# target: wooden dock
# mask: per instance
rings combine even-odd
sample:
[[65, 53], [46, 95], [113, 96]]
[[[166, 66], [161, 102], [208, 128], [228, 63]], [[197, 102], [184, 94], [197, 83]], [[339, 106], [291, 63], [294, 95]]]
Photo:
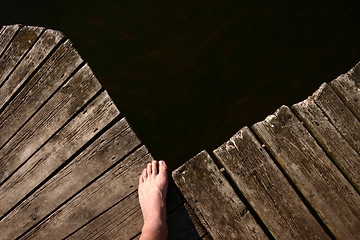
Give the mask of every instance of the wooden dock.
[[[138, 177], [143, 169], [153, 158], [146, 148], [139, 140], [90, 69], [71, 44], [60, 32], [39, 27], [13, 25], [1, 27], [0, 35], [0, 239], [135, 239], [139, 238], [143, 222], [137, 194]], [[170, 184], [167, 202], [169, 229], [169, 239], [200, 239], [206, 234], [189, 207], [178, 195], [174, 186]]]
[[[139, 239], [143, 222], [137, 194], [138, 177], [142, 170], [153, 158], [138, 138], [90, 69], [71, 44], [60, 32], [39, 27], [13, 25], [1, 27], [0, 35], [0, 239]], [[169, 239], [343, 239], [360, 239], [360, 157], [360, 63], [350, 71], [328, 84], [324, 84], [308, 99], [289, 108], [284, 106], [264, 121], [256, 124], [250, 128], [244, 127], [228, 141], [211, 153], [203, 151], [172, 173], [178, 188], [170, 182], [167, 200]]]
[[200, 153], [173, 172], [173, 177], [180, 190], [206, 230], [214, 239], [360, 239], [360, 102], [360, 62], [353, 69], [329, 83], [325, 83], [309, 98], [290, 107], [283, 106], [263, 121], [255, 124], [250, 128], [244, 127], [226, 142], [209, 154], [205, 151]]

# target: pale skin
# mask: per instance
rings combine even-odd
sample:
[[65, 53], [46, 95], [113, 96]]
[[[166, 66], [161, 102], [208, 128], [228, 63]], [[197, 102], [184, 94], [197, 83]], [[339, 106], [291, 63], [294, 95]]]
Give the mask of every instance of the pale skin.
[[167, 173], [167, 167], [164, 161], [151, 161], [143, 171], [139, 178], [139, 185], [138, 189], [139, 195], [139, 200], [143, 216], [144, 222], [141, 235], [140, 240], [166, 240], [168, 232], [166, 214], [166, 196], [168, 184]]

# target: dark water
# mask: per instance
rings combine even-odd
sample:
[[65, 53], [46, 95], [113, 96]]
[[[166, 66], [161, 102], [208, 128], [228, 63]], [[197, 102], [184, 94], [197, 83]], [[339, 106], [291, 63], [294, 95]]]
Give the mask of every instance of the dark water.
[[322, 82], [327, 82], [347, 71], [360, 60], [360, 3], [354, 0], [328, 1], [253, 1], [175, 0], [169, 1], [147, 0], [119, 1], [82, 1], [56, 0], [38, 1], [0, 1], [0, 24], [14, 24], [37, 25], [62, 31], [73, 43], [83, 57], [90, 65], [98, 79], [109, 93], [143, 143], [147, 146], [156, 159], [166, 159], [172, 170], [203, 149], [211, 151], [229, 138], [242, 127], [262, 120], [283, 104], [291, 105], [304, 99], [319, 87]]

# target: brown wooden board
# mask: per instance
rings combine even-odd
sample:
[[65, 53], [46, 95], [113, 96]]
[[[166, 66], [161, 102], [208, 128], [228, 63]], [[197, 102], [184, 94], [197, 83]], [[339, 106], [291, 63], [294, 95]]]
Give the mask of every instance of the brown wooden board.
[[237, 133], [227, 142], [214, 151], [215, 154], [237, 186], [251, 205], [271, 233], [275, 239], [310, 239], [330, 239], [321, 226], [311, 214], [299, 197], [265, 150], [246, 126]]
[[356, 117], [360, 120], [360, 62], [359, 62], [347, 73], [340, 76], [336, 79], [331, 82], [330, 85], [344, 102], [352, 111]]
[[137, 150], [125, 159], [121, 161], [114, 167], [59, 208], [38, 225], [19, 239], [52, 239], [56, 238], [60, 239], [65, 237], [97, 216], [121, 200], [125, 198], [135, 190], [138, 183], [138, 176], [146, 165], [153, 159], [144, 146]]
[[[49, 175], [65, 162], [93, 137], [97, 134], [96, 128], [100, 130], [106, 126], [119, 115], [119, 112], [114, 104], [106, 92], [102, 92], [97, 98], [84, 109], [81, 113], [49, 140], [49, 142], [36, 153], [0, 187], [0, 217], [4, 214], [49, 176]], [[129, 128], [125, 120], [121, 120], [122, 125], [115, 130], [119, 131]], [[87, 164], [91, 166], [90, 159]], [[18, 225], [25, 225], [25, 221], [23, 223]], [[62, 197], [66, 196], [63, 192]], [[75, 188], [74, 184], [71, 188]], [[75, 183], [80, 185], [80, 182]], [[81, 171], [78, 177], [81, 175]], [[69, 177], [69, 174], [65, 176]]]
[[60, 32], [48, 29], [42, 34], [35, 44], [27, 54], [24, 58], [14, 70], [0, 89], [0, 109], [4, 107], [4, 106], [15, 93], [23, 84], [28, 78], [44, 60], [60, 41], [64, 37]]
[[[349, 126], [340, 126], [340, 129], [346, 128], [346, 131], [357, 119], [350, 113], [352, 117], [348, 118], [346, 116], [330, 114], [330, 118], [316, 103], [316, 99], [319, 94], [316, 92], [306, 100], [294, 105], [292, 108], [311, 133], [316, 139], [329, 156], [343, 173], [350, 181], [359, 193], [360, 191], [360, 156], [343, 137], [333, 124], [337, 120], [343, 119], [342, 123]], [[348, 108], [345, 106], [340, 106], [331, 102], [332, 108], [343, 109]], [[322, 87], [317, 91], [323, 91]], [[349, 119], [349, 123], [345, 122]], [[349, 138], [349, 135], [344, 137]], [[353, 121], [351, 125], [351, 120]]]
[[207, 152], [203, 151], [191, 159], [179, 168], [173, 172], [173, 177], [175, 182], [187, 201], [198, 217], [202, 224], [214, 239], [267, 239], [266, 235], [256, 222], [253, 217], [232, 188], [225, 178], [221, 173]]
[[356, 191], [326, 155], [321, 148], [299, 120], [295, 116], [288, 107], [283, 106], [277, 110], [275, 114], [267, 117], [266, 120], [258, 123], [253, 126], [255, 131], [265, 144], [297, 188], [298, 188], [334, 236], [340, 239], [357, 239], [360, 235], [360, 197]]
[[35, 42], [42, 32], [43, 32], [44, 28], [38, 27], [24, 26], [26, 27], [21, 28], [19, 32], [17, 33], [7, 49], [3, 53], [0, 59], [0, 87], [8, 76], [18, 63], [31, 47]]
[[3, 52], [9, 44], [18, 30], [19, 30], [20, 26], [21, 25], [6, 25], [8, 26], [3, 26], [0, 31], [0, 56], [1, 56]]
[[313, 99], [329, 119], [329, 120], [335, 127], [347, 142], [360, 154], [360, 122], [334, 92], [331, 87], [324, 83], [313, 95]]
[[[101, 174], [113, 164], [120, 160], [140, 143], [123, 118], [103, 135], [93, 143], [52, 178], [44, 184], [0, 222], [0, 228], [7, 229], [6, 233], [10, 239], [19, 235], [31, 227], [62, 204], [69, 198], [84, 187]], [[102, 200], [99, 200], [98, 204], [102, 204]], [[46, 201], [46, 205], [42, 204]]]
[[70, 75], [81, 64], [82, 60], [78, 53], [72, 46], [71, 42], [68, 40], [60, 46], [29, 81], [24, 87], [10, 103], [0, 114], [0, 132], [2, 133], [0, 136], [0, 146], [3, 146], [11, 137], [41, 106]]
[[45, 104], [37, 113], [34, 117], [29, 120], [26, 124], [0, 151], [0, 184], [17, 169], [22, 164], [44, 143], [76, 113], [86, 103], [100, 90], [101, 86], [87, 65], [85, 65], [52, 97], [50, 101]]

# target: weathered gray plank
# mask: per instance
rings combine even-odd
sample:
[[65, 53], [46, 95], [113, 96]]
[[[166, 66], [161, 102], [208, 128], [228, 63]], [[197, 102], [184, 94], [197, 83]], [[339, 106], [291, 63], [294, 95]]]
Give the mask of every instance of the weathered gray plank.
[[[320, 94], [314, 92], [314, 95], [309, 97], [308, 99], [302, 102], [295, 104], [292, 108], [294, 111], [305, 125], [334, 162], [343, 173], [360, 193], [360, 155], [354, 150], [333, 125], [332, 122], [345, 117], [343, 120], [347, 120], [351, 121], [352, 119], [345, 116], [337, 116], [331, 115], [332, 119], [324, 114], [322, 110], [315, 102], [314, 98]], [[343, 109], [348, 108], [345, 106], [340, 106], [331, 102], [332, 108]], [[358, 120], [350, 113], [354, 121]], [[341, 126], [341, 129], [350, 127]], [[323, 91], [322, 87], [317, 91]], [[346, 123], [342, 123], [352, 125], [351, 122]], [[343, 110], [339, 112], [345, 112]], [[344, 136], [347, 138], [350, 136]]]
[[2, 182], [18, 168], [23, 163], [52, 135], [87, 102], [100, 90], [101, 86], [87, 65], [85, 65], [52, 97], [50, 101], [45, 104], [29, 122], [0, 150], [0, 182]]
[[360, 122], [334, 92], [331, 87], [330, 87], [325, 83], [321, 85], [318, 91], [315, 92], [312, 97], [316, 104], [319, 106], [329, 119], [329, 120], [335, 127], [340, 133], [343, 137], [359, 154], [360, 152]]
[[77, 52], [72, 46], [71, 42], [68, 40], [62, 44], [29, 81], [25, 86], [10, 103], [0, 114], [0, 132], [2, 133], [0, 136], [0, 147], [11, 138], [11, 137], [35, 112], [55, 91], [83, 61]]
[[360, 196], [326, 155], [302, 124], [290, 110], [287, 106], [283, 106], [277, 110], [275, 114], [267, 117], [265, 121], [257, 123], [253, 127], [257, 134], [265, 143], [268, 148], [296, 186], [301, 192], [333, 234], [340, 239], [357, 239], [360, 235]]
[[11, 42], [9, 46], [2, 55], [0, 59], [0, 87], [7, 77], [21, 59], [35, 42], [44, 29], [45, 28], [37, 27], [26, 26], [21, 28], [19, 32], [15, 35], [15, 38]]
[[[50, 139], [48, 143], [43, 147], [34, 155], [3, 184], [0, 188], [0, 217], [9, 210], [61, 165], [66, 161], [94, 136], [98, 133], [93, 129], [102, 129], [118, 116], [119, 112], [107, 93], [103, 92], [78, 115], [54, 136]], [[121, 120], [122, 125], [115, 130], [120, 133], [123, 129], [129, 128], [124, 120]], [[87, 171], [83, 172], [80, 171], [76, 177], [80, 177], [84, 173], [89, 178], [93, 177]], [[74, 189], [76, 184], [80, 184], [85, 185], [80, 181], [73, 183], [69, 180], [66, 182], [72, 184], [72, 189]], [[110, 164], [102, 164], [100, 168], [95, 169], [99, 171]], [[58, 201], [67, 195], [63, 192], [60, 198], [55, 199]], [[92, 161], [88, 159], [87, 165], [90, 169]], [[71, 174], [67, 173], [64, 180], [69, 178]], [[48, 207], [53, 204], [50, 204], [41, 209], [44, 211]], [[96, 160], [103, 163], [105, 159]], [[59, 184], [63, 189], [67, 189], [63, 185]], [[20, 225], [26, 225], [24, 220]], [[125, 146], [121, 146], [120, 149]], [[75, 160], [74, 162], [79, 163]]]
[[54, 48], [60, 41], [64, 37], [60, 32], [48, 29], [42, 34], [35, 44], [20, 63], [14, 70], [8, 78], [6, 82], [1, 86], [0, 91], [0, 110], [6, 104], [13, 95], [22, 85], [27, 79], [44, 60]]
[[[120, 202], [80, 229], [65, 239], [129, 239], [136, 235], [141, 231], [143, 224], [143, 220], [138, 197], [137, 191], [132, 193]], [[168, 213], [179, 207], [182, 203], [176, 193], [174, 188], [169, 188], [167, 196], [167, 211]], [[174, 214], [170, 214], [168, 217], [168, 223], [174, 218]], [[177, 222], [177, 224], [183, 224], [183, 222]]]
[[267, 239], [265, 234], [236, 194], [230, 185], [221, 173], [207, 152], [203, 151], [191, 159], [179, 168], [173, 172], [173, 177], [175, 182], [179, 187], [185, 198], [200, 220], [202, 224], [214, 239]]
[[0, 33], [0, 56], [1, 56], [3, 52], [9, 44], [18, 30], [19, 30], [20, 26], [21, 25], [8, 25], [2, 27]]
[[271, 233], [275, 239], [309, 239], [309, 235], [313, 239], [329, 239], [329, 237], [309, 211], [267, 153], [261, 146], [249, 129], [246, 126], [237, 133], [227, 142], [214, 151], [215, 154], [246, 198]]
[[[14, 238], [40, 221], [44, 217], [49, 214], [74, 194], [85, 186], [101, 174], [107, 169], [126, 155], [140, 143], [124, 119], [116, 124], [108, 131], [93, 143], [52, 178], [44, 184], [25, 201], [22, 203], [0, 222], [0, 228], [6, 229], [3, 232], [9, 239]], [[43, 205], [44, 201], [48, 204]], [[100, 199], [99, 204], [102, 204]]]
[[56, 238], [60, 239], [65, 237], [100, 214], [119, 201], [127, 196], [135, 190], [138, 183], [138, 177], [144, 167], [153, 159], [144, 146], [143, 146], [118, 164], [100, 178], [78, 194], [64, 205], [58, 209], [38, 225], [20, 239], [26, 239], [30, 238], [37, 239], [51, 239]]
[[340, 76], [336, 79], [331, 82], [330, 85], [344, 102], [352, 111], [357, 117], [360, 121], [360, 62], [359, 62], [347, 73]]

